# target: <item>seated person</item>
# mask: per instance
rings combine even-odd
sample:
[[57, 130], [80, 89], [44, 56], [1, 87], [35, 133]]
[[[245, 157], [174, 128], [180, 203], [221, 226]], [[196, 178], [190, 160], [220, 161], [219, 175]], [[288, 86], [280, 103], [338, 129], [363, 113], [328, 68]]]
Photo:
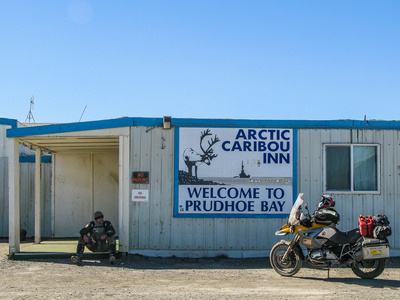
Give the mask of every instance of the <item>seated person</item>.
[[116, 248], [115, 231], [110, 221], [104, 220], [103, 212], [97, 211], [94, 214], [94, 220], [89, 223], [83, 228], [80, 231], [80, 237], [78, 241], [77, 250], [77, 254], [71, 257], [71, 260], [75, 263], [80, 264], [82, 261], [82, 255], [86, 246], [90, 250], [94, 252], [109, 252], [109, 260], [111, 264], [115, 264], [116, 260]]

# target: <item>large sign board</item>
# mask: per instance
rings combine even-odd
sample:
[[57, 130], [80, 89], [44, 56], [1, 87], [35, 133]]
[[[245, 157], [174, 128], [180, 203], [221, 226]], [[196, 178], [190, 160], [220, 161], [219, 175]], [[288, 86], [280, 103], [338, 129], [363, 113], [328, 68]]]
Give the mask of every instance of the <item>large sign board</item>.
[[294, 134], [293, 129], [278, 128], [231, 128], [198, 127], [194, 128], [177, 128], [175, 162], [175, 207], [174, 216], [179, 217], [277, 217], [289, 214], [293, 201], [293, 178], [295, 162], [294, 151]]

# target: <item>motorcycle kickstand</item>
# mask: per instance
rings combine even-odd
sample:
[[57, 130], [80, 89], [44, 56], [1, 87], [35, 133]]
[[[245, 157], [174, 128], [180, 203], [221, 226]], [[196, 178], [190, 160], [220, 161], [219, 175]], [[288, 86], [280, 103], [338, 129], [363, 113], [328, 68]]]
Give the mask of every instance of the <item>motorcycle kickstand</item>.
[[326, 270], [327, 272], [327, 279], [331, 278], [330, 277], [330, 273], [328, 272], [330, 272], [330, 268], [328, 267], [329, 268], [324, 268], [321, 270]]

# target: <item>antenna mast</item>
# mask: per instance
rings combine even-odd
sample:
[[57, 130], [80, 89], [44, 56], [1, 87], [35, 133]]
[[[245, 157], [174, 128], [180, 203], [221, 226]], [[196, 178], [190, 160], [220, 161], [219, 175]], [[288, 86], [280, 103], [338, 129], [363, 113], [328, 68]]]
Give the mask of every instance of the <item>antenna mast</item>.
[[30, 100], [30, 109], [25, 121], [25, 123], [31, 123], [31, 120], [33, 120], [33, 123], [36, 123], [32, 112], [34, 105], [34, 97], [32, 96]]

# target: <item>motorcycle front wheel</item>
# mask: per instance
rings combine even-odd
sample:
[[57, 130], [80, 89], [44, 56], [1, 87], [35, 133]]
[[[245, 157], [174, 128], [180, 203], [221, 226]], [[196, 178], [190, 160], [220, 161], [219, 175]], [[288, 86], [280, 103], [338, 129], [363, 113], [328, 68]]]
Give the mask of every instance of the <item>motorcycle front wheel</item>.
[[270, 262], [274, 270], [279, 274], [283, 276], [287, 276], [287, 277], [295, 275], [300, 269], [302, 265], [303, 261], [301, 257], [292, 249], [284, 260], [284, 256], [289, 247], [290, 241], [281, 241], [274, 245], [272, 249], [270, 255]]
[[370, 260], [366, 261], [356, 262], [352, 267], [352, 272], [353, 270], [354, 274], [363, 279], [372, 279], [378, 276], [384, 271], [386, 262], [385, 260]]

